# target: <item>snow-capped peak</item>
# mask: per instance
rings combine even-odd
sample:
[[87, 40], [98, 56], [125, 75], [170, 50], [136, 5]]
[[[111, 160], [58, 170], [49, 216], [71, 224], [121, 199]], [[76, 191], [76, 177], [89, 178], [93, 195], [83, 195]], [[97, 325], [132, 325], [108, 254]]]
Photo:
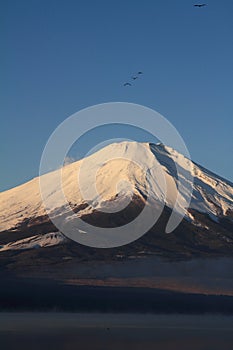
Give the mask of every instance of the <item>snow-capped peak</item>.
[[[62, 205], [55, 185], [49, 192], [49, 187], [57, 173], [62, 171], [62, 179], [63, 191], [69, 203], [79, 206], [89, 201], [89, 206], [82, 210], [86, 212], [95, 209], [107, 208], [111, 201], [111, 210], [118, 210], [125, 207], [132, 198], [132, 193], [144, 199], [150, 193], [154, 200], [163, 201], [168, 207], [173, 208], [177, 199], [177, 190], [180, 182], [190, 185], [193, 178], [193, 190], [190, 208], [209, 215], [215, 219], [233, 211], [233, 185], [191, 161], [175, 150], [162, 144], [155, 144], [132, 142], [126, 141], [109, 145], [88, 157], [68, 165], [63, 168], [41, 176], [48, 184], [48, 195], [51, 205], [51, 210], [54, 216]], [[46, 214], [40, 193], [39, 178], [35, 178], [29, 182], [0, 194], [0, 231], [12, 229], [26, 220], [44, 216]], [[178, 201], [178, 205], [186, 209], [187, 197], [184, 186]], [[93, 173], [96, 173], [95, 182], [93, 182]], [[78, 179], [77, 173], [81, 174]]]

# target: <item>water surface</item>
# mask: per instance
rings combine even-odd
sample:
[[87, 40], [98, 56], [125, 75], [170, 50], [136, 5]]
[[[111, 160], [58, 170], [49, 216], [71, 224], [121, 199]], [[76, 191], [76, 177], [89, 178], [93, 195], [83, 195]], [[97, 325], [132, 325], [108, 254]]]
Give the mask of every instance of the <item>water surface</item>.
[[1, 349], [35, 350], [40, 349], [74, 350], [79, 349], [84, 350], [95, 349], [102, 350], [129, 349], [136, 350], [140, 349], [147, 350], [153, 349], [166, 350], [170, 349], [189, 350], [232, 350], [233, 346], [233, 317], [220, 315], [161, 315], [139, 314], [103, 314], [97, 313], [93, 314], [63, 313], [0, 313], [0, 329]]

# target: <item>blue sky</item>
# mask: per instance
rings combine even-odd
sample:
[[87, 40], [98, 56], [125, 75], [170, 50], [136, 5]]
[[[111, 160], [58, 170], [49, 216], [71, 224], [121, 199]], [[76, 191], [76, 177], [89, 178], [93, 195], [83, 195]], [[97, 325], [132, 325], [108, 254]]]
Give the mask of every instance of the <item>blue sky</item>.
[[[67, 117], [81, 109], [99, 103], [115, 101], [133, 102], [155, 109], [168, 119], [177, 129], [185, 140], [193, 160], [233, 182], [233, 164], [232, 160], [233, 142], [233, 46], [232, 42], [233, 28], [233, 2], [229, 0], [210, 0], [207, 7], [201, 9], [193, 7], [195, 1], [183, 0], [106, 1], [50, 0], [2, 0], [0, 7], [1, 80], [0, 84], [1, 140], [1, 190], [9, 189], [38, 175], [40, 158], [45, 144], [52, 131]], [[143, 76], [134, 86], [125, 88], [121, 85], [137, 70], [143, 70]], [[127, 137], [125, 128], [116, 128], [114, 137]], [[146, 142], [147, 135], [136, 131], [135, 138]], [[89, 142], [95, 140], [94, 134], [83, 142], [87, 148]], [[128, 130], [131, 137], [133, 130]]]

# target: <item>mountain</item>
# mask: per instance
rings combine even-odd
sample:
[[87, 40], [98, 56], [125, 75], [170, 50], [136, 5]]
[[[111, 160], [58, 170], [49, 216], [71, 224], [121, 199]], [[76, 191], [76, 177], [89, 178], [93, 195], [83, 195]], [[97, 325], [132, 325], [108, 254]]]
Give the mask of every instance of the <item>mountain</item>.
[[[223, 179], [188, 159], [173, 149], [162, 144], [155, 144], [131, 142], [122, 142], [109, 145], [88, 157], [62, 167], [62, 189], [70, 206], [65, 206], [55, 179], [59, 176], [61, 169], [45, 174], [17, 187], [4, 192], [0, 194], [0, 254], [12, 251], [23, 251], [37, 247], [36, 252], [54, 248], [55, 256], [76, 255], [88, 256], [92, 254], [103, 259], [112, 259], [112, 251], [115, 258], [119, 256], [128, 256], [134, 251], [134, 256], [155, 254], [159, 256], [167, 256], [171, 258], [197, 256], [232, 255], [233, 251], [233, 184]], [[107, 250], [90, 248], [78, 244], [63, 236], [54, 225], [49, 216], [55, 219], [59, 217], [59, 222], [72, 224], [72, 220], [77, 216], [85, 222], [104, 229], [122, 226], [132, 221], [140, 214], [147, 203], [150, 196], [149, 206], [153, 207], [157, 205], [160, 214], [160, 206], [164, 206], [162, 214], [144, 236], [134, 242], [123, 247], [110, 249], [111, 255]], [[167, 224], [174, 208], [178, 214], [184, 213], [184, 219], [173, 232], [166, 233]], [[40, 191], [40, 184], [41, 180], [47, 187], [43, 195], [46, 200], [48, 215], [45, 210]], [[190, 205], [188, 194], [193, 179], [193, 185]], [[80, 229], [79, 236], [92, 233]], [[81, 175], [78, 183], [76, 174], [79, 170]], [[182, 182], [183, 186], [179, 187]]]

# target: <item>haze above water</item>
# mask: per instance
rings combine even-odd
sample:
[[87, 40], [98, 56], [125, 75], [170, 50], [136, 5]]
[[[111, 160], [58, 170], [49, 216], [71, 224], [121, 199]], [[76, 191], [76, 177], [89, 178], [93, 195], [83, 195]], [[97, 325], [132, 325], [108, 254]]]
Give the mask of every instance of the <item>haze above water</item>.
[[171, 349], [187, 350], [187, 345], [189, 350], [195, 349], [212, 350], [230, 350], [233, 342], [233, 317], [206, 315], [197, 316], [181, 315], [171, 315], [113, 314], [100, 314], [28, 313], [0, 313], [0, 329], [1, 345], [4, 349], [13, 348], [17, 345], [17, 350], [38, 349], [67, 349], [71, 350], [76, 349], [109, 349], [113, 350], [118, 349], [155, 349], [164, 350]]

